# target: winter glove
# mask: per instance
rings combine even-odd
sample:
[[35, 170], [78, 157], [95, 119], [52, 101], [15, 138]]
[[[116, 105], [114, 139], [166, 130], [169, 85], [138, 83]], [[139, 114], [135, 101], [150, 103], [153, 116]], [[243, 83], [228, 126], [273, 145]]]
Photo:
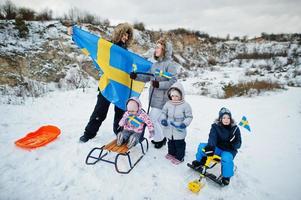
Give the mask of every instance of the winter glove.
[[152, 79], [151, 83], [154, 88], [159, 88], [159, 81], [153, 80]]
[[137, 78], [137, 73], [133, 72], [130, 73], [130, 78], [134, 80]]
[[149, 138], [153, 138], [154, 134], [154, 131], [150, 131], [149, 134]]
[[183, 123], [182, 122], [179, 126], [180, 129], [185, 129], [186, 127], [187, 126]]
[[161, 124], [164, 126], [168, 126], [168, 124], [167, 120], [163, 119], [162, 121], [161, 119]]
[[209, 146], [207, 145], [202, 151], [208, 156], [213, 156], [214, 154], [214, 152], [215, 148], [211, 146]]

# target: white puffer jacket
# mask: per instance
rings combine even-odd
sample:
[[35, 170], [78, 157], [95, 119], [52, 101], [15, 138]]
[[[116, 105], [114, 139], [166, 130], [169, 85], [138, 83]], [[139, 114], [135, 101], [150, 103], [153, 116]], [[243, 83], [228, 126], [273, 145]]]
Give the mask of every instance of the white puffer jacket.
[[[162, 113], [160, 117], [160, 121], [164, 119], [168, 121], [168, 125], [167, 127], [163, 126], [162, 127], [164, 135], [169, 139], [171, 139], [178, 140], [183, 139], [185, 138], [187, 133], [186, 128], [184, 129], [177, 128], [183, 123], [187, 126], [189, 126], [192, 120], [193, 119], [191, 106], [187, 103], [184, 99], [185, 96], [183, 87], [181, 83], [177, 82], [173, 84], [167, 92], [169, 100], [170, 101], [167, 101], [162, 110]], [[174, 103], [171, 101], [170, 92], [172, 89], [176, 89], [180, 91], [182, 95], [182, 101], [179, 103]]]

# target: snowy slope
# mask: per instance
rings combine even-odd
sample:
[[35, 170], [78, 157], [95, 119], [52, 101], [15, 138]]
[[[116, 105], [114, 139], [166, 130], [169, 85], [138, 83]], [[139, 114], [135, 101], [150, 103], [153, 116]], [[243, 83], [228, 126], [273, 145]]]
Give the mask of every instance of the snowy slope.
[[[158, 150], [151, 147], [145, 156], [129, 175], [123, 175], [116, 173], [112, 165], [101, 162], [93, 166], [87, 166], [84, 162], [87, 154], [94, 146], [101, 146], [114, 138], [112, 131], [113, 111], [112, 107], [96, 138], [84, 144], [78, 142], [78, 138], [82, 133], [85, 126], [95, 104], [97, 93], [95, 89], [90, 89], [85, 93], [80, 90], [62, 92], [56, 91], [37, 99], [28, 99], [25, 105], [0, 105], [0, 199], [24, 199], [138, 199], [223, 199], [240, 200], [269, 199], [273, 200], [282, 199], [300, 199], [301, 193], [299, 188], [301, 184], [301, 165], [300, 161], [301, 149], [299, 124], [301, 120], [301, 88], [289, 88], [288, 90], [277, 93], [267, 93], [263, 96], [251, 98], [214, 99], [206, 97], [191, 95], [187, 95], [186, 98], [193, 108], [194, 119], [188, 130], [186, 155], [185, 162], [177, 166], [172, 164], [164, 158], [168, 147]], [[208, 181], [206, 187], [197, 195], [190, 192], [187, 188], [187, 182], [198, 178], [198, 174], [187, 168], [185, 163], [193, 160], [199, 142], [207, 140], [210, 126], [221, 106], [229, 107], [233, 111], [233, 116], [238, 122], [243, 114], [248, 117], [252, 130], [251, 134], [241, 128], [243, 144], [235, 160], [237, 170], [228, 187], [220, 188]], [[29, 152], [15, 146], [14, 141], [39, 127], [47, 124], [55, 125], [61, 128], [62, 133], [56, 141], [46, 146]], [[147, 106], [147, 91], [142, 94], [142, 103]], [[139, 148], [133, 150], [133, 156], [139, 156]]]

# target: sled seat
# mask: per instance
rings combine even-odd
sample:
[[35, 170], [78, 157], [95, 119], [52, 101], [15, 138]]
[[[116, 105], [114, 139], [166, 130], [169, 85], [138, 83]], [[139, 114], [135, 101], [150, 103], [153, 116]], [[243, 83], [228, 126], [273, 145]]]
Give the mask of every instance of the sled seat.
[[117, 139], [114, 140], [106, 145], [104, 147], [105, 150], [114, 152], [124, 154], [126, 154], [128, 151], [129, 150], [126, 143], [119, 146], [117, 146]]
[[[134, 164], [132, 164], [132, 160], [130, 154], [133, 147], [130, 149], [128, 148], [126, 143], [119, 146], [117, 146], [117, 139], [115, 139], [107, 144], [102, 146], [103, 147], [96, 147], [91, 150], [88, 155], [86, 159], [86, 164], [89, 165], [93, 165], [97, 163], [98, 161], [102, 161], [113, 164], [114, 165], [117, 172], [123, 174], [128, 174], [136, 165], [143, 157], [148, 150], [149, 146], [148, 140], [142, 134], [142, 136], [139, 141], [139, 143], [135, 146], [140, 146], [142, 154]], [[129, 168], [129, 170], [125, 171], [120, 170], [118, 166], [118, 160], [120, 156], [124, 156], [128, 158]], [[111, 152], [117, 153], [116, 154], [114, 161], [104, 158]], [[146, 152], [144, 149], [143, 143], [145, 143], [146, 147]]]

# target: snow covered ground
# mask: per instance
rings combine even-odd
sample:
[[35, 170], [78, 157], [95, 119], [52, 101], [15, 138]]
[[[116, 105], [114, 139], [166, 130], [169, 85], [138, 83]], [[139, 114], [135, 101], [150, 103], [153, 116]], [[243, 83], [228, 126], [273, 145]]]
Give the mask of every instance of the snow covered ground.
[[[186, 155], [184, 163], [176, 166], [164, 158], [167, 151], [167, 147], [158, 150], [151, 147], [145, 156], [129, 175], [122, 175], [117, 173], [112, 165], [100, 162], [93, 166], [87, 166], [84, 162], [89, 151], [96, 146], [101, 146], [111, 141], [115, 137], [112, 131], [113, 111], [112, 107], [98, 134], [93, 140], [83, 144], [78, 142], [96, 101], [97, 90], [93, 88], [84, 93], [80, 90], [68, 91], [56, 91], [38, 99], [28, 99], [25, 105], [0, 105], [0, 200], [21, 199], [25, 200], [38, 199], [166, 199], [195, 199], [240, 200], [269, 199], [274, 200], [283, 199], [287, 200], [300, 198], [301, 172], [301, 148], [299, 124], [301, 120], [301, 88], [290, 88], [280, 92], [266, 93], [261, 96], [250, 98], [214, 99], [206, 97], [187, 94], [186, 99], [191, 105], [193, 109], [194, 119], [188, 130]], [[237, 170], [228, 187], [220, 188], [208, 180], [206, 186], [198, 195], [190, 192], [187, 188], [187, 182], [198, 178], [198, 174], [186, 167], [186, 162], [191, 162], [194, 158], [198, 144], [207, 140], [210, 126], [222, 105], [230, 108], [236, 121], [240, 120], [242, 115], [246, 115], [250, 123], [252, 134], [241, 128], [243, 143], [235, 160]], [[43, 125], [48, 124], [57, 125], [62, 132], [58, 139], [44, 147], [31, 151], [20, 149], [14, 145], [14, 141]], [[147, 92], [144, 92], [141, 98], [145, 108], [147, 104]], [[133, 158], [139, 156], [139, 147], [133, 150]], [[120, 162], [121, 166], [125, 166], [126, 162]]]

